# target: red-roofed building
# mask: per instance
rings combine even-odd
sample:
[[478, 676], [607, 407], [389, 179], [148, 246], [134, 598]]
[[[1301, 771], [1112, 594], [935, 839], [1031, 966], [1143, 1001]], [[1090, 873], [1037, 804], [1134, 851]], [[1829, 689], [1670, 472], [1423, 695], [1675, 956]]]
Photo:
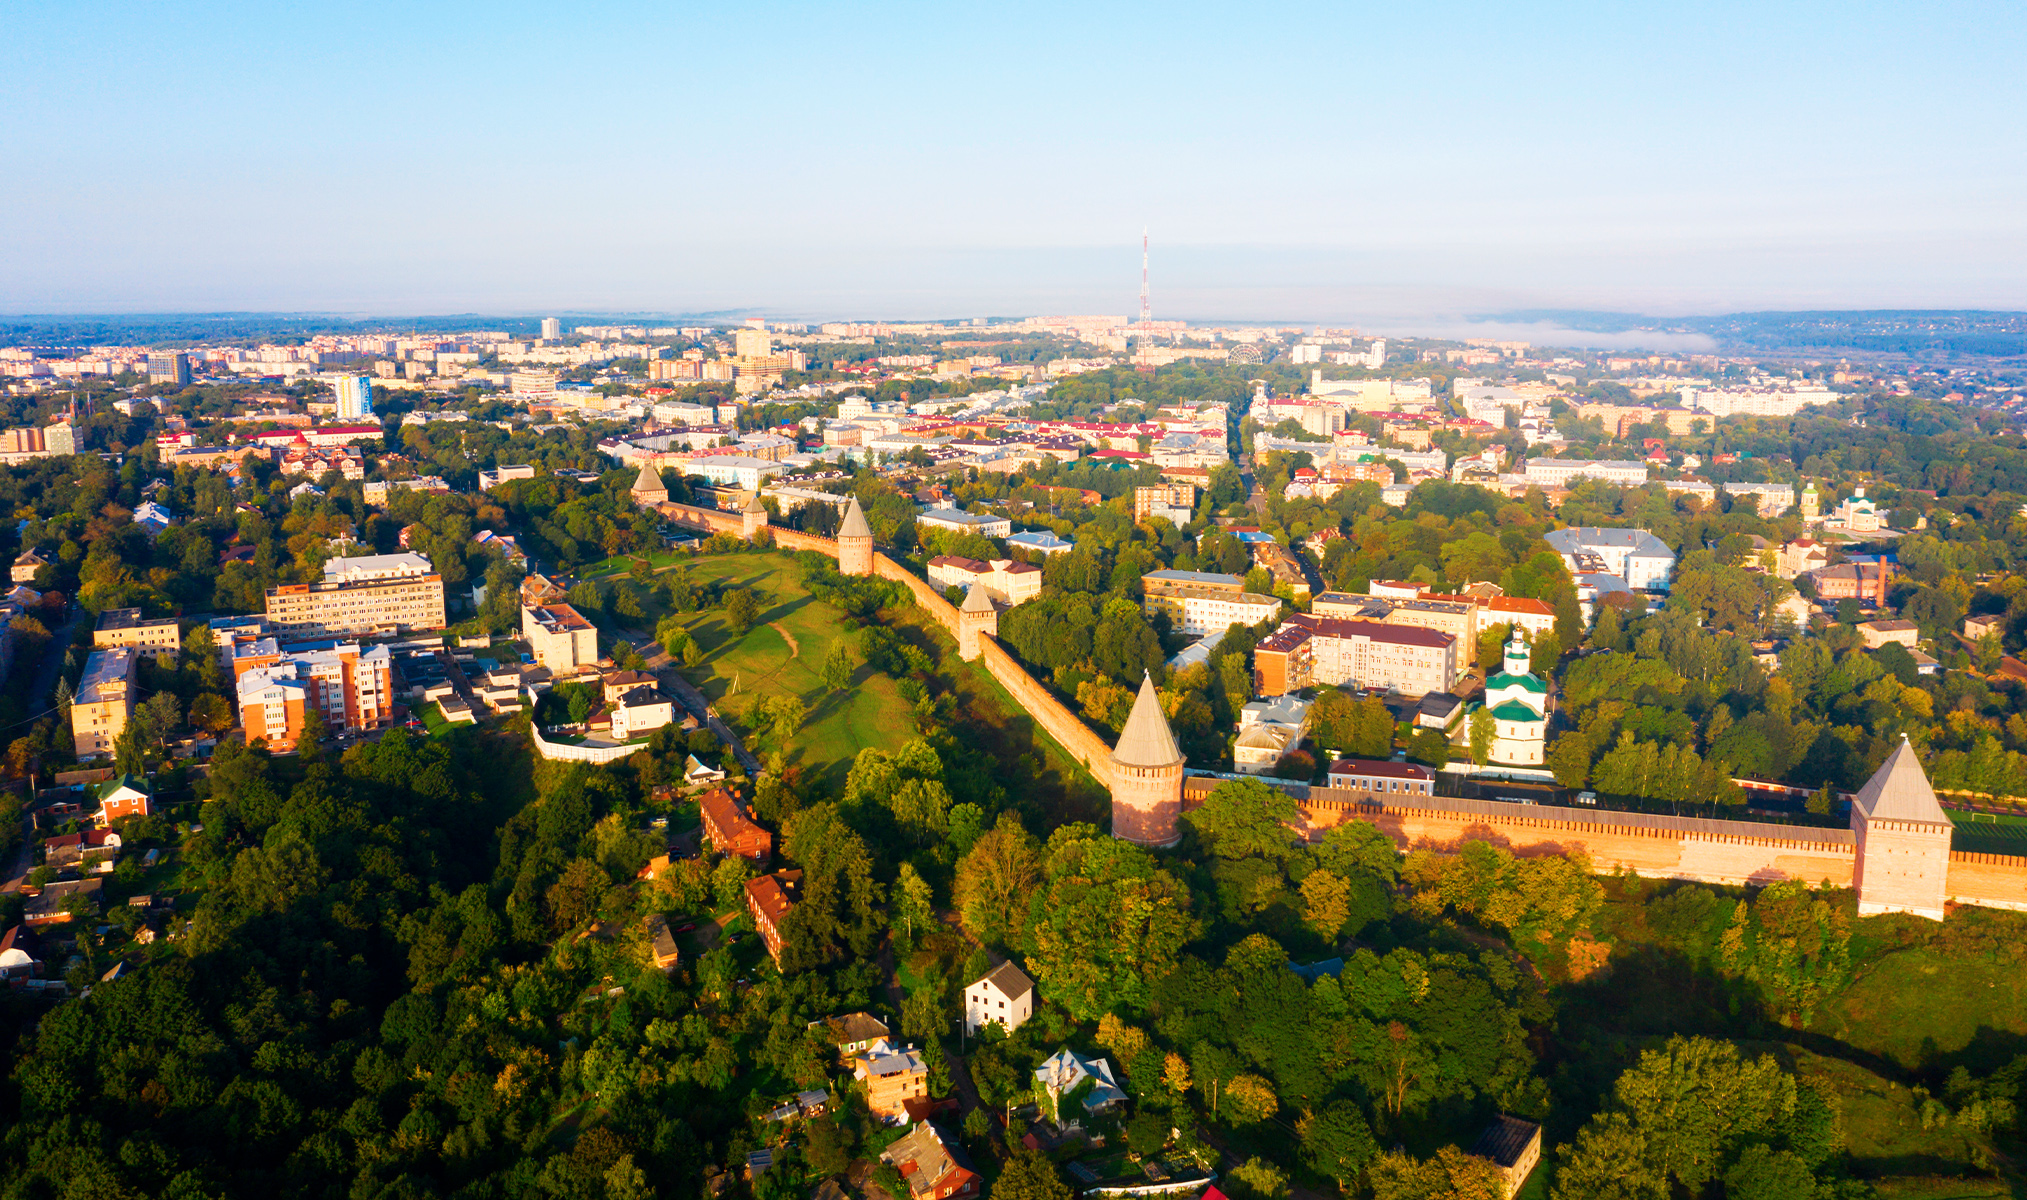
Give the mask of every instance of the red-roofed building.
[[721, 788], [713, 788], [700, 799], [700, 809], [705, 836], [714, 850], [723, 854], [734, 854], [758, 864], [765, 864], [772, 854], [772, 834], [752, 821], [745, 809], [731, 793]]
[[1478, 624], [1480, 628], [1501, 624], [1513, 624], [1536, 636], [1553, 630], [1555, 619], [1554, 609], [1541, 599], [1502, 596], [1481, 602]]
[[979, 1194], [980, 1178], [963, 1159], [961, 1149], [930, 1122], [918, 1122], [909, 1133], [882, 1151], [880, 1160], [893, 1166], [908, 1186], [908, 1195], [893, 1200], [961, 1200]]
[[778, 964], [783, 943], [780, 927], [794, 907], [803, 873], [799, 870], [788, 869], [750, 879], [745, 884], [748, 911], [770, 954]]

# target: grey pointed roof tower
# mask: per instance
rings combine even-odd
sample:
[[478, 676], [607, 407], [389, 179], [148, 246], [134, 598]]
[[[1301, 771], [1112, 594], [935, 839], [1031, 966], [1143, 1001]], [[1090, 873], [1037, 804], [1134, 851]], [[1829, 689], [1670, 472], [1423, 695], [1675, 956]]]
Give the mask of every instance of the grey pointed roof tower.
[[636, 494], [647, 492], [665, 492], [666, 488], [652, 462], [643, 462], [638, 474], [631, 487], [631, 491]]
[[852, 537], [869, 538], [873, 536], [855, 494], [850, 500], [839, 529], [839, 537]]
[[745, 506], [743, 511], [749, 513], [765, 512], [766, 510], [761, 498], [761, 493], [757, 488]]
[[1114, 760], [1124, 765], [1146, 767], [1167, 767], [1183, 761], [1184, 757], [1175, 740], [1162, 708], [1150, 673], [1146, 673], [1130, 714], [1113, 753]]
[[974, 584], [967, 592], [960, 611], [967, 613], [992, 613], [996, 611], [995, 606], [982, 586]]
[[1903, 736], [1903, 740], [1856, 795], [1852, 807], [1868, 820], [1889, 820], [1950, 826], [1952, 822], [1941, 806], [1910, 742]]

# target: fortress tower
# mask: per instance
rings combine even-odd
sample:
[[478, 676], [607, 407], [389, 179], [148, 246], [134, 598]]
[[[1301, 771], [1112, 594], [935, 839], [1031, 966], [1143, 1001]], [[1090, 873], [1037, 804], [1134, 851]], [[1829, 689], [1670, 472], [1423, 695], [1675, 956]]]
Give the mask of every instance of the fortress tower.
[[769, 516], [761, 499], [760, 491], [756, 490], [742, 512], [742, 536], [749, 541], [755, 540], [758, 534], [769, 526]]
[[997, 635], [997, 609], [983, 586], [974, 584], [968, 591], [958, 614], [958, 637], [960, 657], [967, 661], [976, 660], [982, 653], [981, 634]]
[[1860, 915], [1902, 912], [1943, 920], [1953, 825], [1940, 805], [1912, 747], [1903, 734], [1903, 740], [1854, 798], [1850, 820], [1856, 839], [1854, 882]]
[[631, 499], [642, 508], [651, 508], [659, 504], [668, 502], [670, 498], [668, 489], [652, 463], [643, 463], [630, 490]]
[[864, 576], [873, 574], [873, 535], [855, 495], [849, 502], [838, 533], [838, 569], [841, 574]]
[[1174, 738], [1150, 675], [1146, 676], [1112, 756], [1112, 830], [1115, 837], [1146, 847], [1166, 847], [1178, 842], [1185, 759]]

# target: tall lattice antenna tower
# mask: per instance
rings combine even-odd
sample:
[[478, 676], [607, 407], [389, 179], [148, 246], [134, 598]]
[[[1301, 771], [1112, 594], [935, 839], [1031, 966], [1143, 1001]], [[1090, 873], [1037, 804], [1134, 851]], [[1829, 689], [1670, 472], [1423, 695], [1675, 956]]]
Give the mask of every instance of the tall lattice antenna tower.
[[1144, 226], [1143, 231], [1143, 276], [1140, 297], [1140, 323], [1145, 324], [1151, 322], [1151, 311], [1148, 278], [1148, 232]]

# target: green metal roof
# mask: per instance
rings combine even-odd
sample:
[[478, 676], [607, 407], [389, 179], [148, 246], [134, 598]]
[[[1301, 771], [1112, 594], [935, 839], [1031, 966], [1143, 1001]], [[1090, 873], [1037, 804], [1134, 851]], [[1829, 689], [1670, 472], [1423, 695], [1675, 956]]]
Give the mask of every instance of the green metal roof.
[[1494, 720], [1515, 721], [1545, 721], [1544, 717], [1518, 700], [1508, 700], [1489, 710]]
[[1529, 692], [1546, 694], [1546, 684], [1535, 676], [1514, 674], [1502, 672], [1487, 681], [1486, 687], [1487, 693], [1505, 687], [1518, 687]]

